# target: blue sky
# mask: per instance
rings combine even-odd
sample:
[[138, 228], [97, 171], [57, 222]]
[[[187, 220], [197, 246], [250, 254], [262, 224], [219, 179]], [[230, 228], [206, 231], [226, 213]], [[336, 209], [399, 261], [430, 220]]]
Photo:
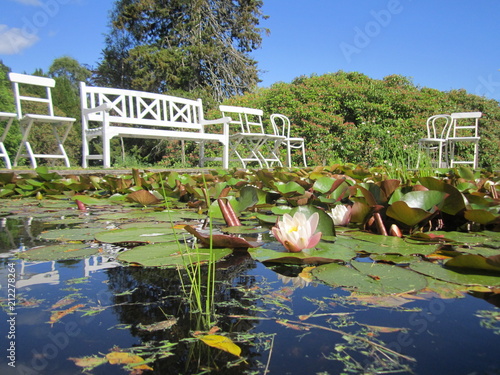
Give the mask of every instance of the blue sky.
[[[339, 70], [360, 72], [377, 79], [392, 74], [400, 74], [412, 78], [415, 84], [445, 91], [464, 88], [469, 92], [500, 101], [500, 1], [492, 0], [264, 0], [263, 12], [271, 17], [260, 25], [271, 30], [270, 36], [264, 36], [262, 48], [252, 53], [262, 71], [262, 86], [267, 87], [278, 81], [289, 82], [300, 75], [322, 74]], [[108, 14], [115, 0], [0, 0], [0, 59], [15, 72], [31, 73], [37, 68], [47, 69], [55, 58], [68, 55], [82, 63], [95, 66], [101, 55], [108, 23]]]

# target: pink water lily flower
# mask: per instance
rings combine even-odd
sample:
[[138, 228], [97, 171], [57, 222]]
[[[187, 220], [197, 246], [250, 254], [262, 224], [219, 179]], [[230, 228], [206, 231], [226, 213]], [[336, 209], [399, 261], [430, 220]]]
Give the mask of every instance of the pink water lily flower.
[[319, 222], [319, 214], [315, 213], [308, 218], [301, 212], [296, 212], [293, 217], [288, 214], [284, 214], [283, 220], [278, 222], [276, 226], [272, 228], [272, 232], [275, 238], [284, 245], [285, 248], [290, 252], [299, 252], [305, 249], [311, 249], [319, 243], [322, 233], [320, 232], [315, 233]]

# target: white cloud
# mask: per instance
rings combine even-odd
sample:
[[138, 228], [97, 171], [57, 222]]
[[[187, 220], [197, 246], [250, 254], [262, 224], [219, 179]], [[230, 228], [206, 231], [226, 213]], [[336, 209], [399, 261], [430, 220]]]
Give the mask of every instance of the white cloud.
[[36, 6], [40, 6], [42, 5], [41, 0], [10, 0], [12, 1], [23, 4], [28, 5]]
[[17, 54], [36, 43], [39, 39], [36, 35], [27, 33], [21, 29], [17, 28], [10, 28], [6, 25], [0, 24], [0, 55], [12, 55]]

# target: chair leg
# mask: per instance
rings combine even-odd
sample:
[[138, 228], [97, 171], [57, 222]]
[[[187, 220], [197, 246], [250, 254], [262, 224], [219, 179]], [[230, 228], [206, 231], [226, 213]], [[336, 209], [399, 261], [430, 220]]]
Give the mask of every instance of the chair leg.
[[0, 142], [1, 157], [2, 156], [3, 156], [5, 163], [7, 169], [12, 169], [12, 163], [11, 165], [10, 159], [7, 152], [3, 142]]

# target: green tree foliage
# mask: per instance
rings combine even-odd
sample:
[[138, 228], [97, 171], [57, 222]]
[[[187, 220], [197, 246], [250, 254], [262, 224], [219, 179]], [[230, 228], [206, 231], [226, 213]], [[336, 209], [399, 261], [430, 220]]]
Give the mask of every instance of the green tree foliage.
[[198, 90], [209, 92], [217, 101], [252, 89], [259, 82], [257, 64], [248, 54], [261, 45], [263, 29], [258, 28], [260, 19], [265, 17], [261, 12], [263, 0], [117, 0], [111, 16], [111, 30], [106, 40], [106, 47], [103, 51], [103, 59], [98, 67], [95, 82], [109, 84], [113, 86], [156, 92], [165, 92], [175, 90], [191, 91]]
[[[0, 61], [0, 112], [16, 113], [16, 111], [12, 89], [11, 84], [7, 76], [10, 71], [11, 70]], [[4, 144], [9, 155], [12, 155], [13, 151], [16, 150], [21, 138], [17, 121], [16, 119], [5, 138]], [[0, 134], [3, 134], [7, 122], [3, 120], [0, 124]], [[1, 165], [4, 165], [3, 158], [0, 158]]]
[[[281, 113], [287, 115], [293, 123], [292, 136], [305, 137], [307, 144], [307, 155], [311, 165], [322, 165], [340, 162], [365, 163], [369, 165], [388, 163], [396, 163], [402, 166], [415, 166], [417, 154], [417, 140], [426, 135], [426, 119], [431, 115], [443, 113], [479, 111], [484, 113], [480, 123], [480, 163], [482, 167], [498, 169], [500, 165], [500, 109], [497, 101], [469, 94], [464, 90], [454, 90], [446, 93], [433, 89], [416, 87], [410, 79], [397, 75], [392, 75], [380, 80], [372, 79], [361, 73], [348, 73], [340, 71], [336, 73], [307, 77], [298, 77], [290, 83], [277, 83], [268, 88], [259, 90], [253, 93], [229, 99], [226, 104], [262, 108], [268, 118], [271, 113]], [[300, 155], [295, 162], [300, 164]]]
[[66, 79], [71, 85], [74, 91], [78, 93], [79, 91], [79, 84], [80, 80], [87, 83], [92, 74], [91, 70], [86, 67], [81, 65], [78, 61], [71, 57], [67, 56], [63, 56], [54, 60], [49, 68], [48, 72], [48, 76], [57, 79]]

